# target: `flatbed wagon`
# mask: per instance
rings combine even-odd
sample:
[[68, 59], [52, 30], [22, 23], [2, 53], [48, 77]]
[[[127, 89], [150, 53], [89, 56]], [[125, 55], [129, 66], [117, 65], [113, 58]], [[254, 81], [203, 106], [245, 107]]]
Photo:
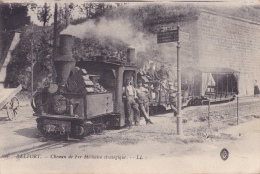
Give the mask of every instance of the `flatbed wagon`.
[[10, 120], [14, 120], [17, 119], [18, 115], [19, 101], [17, 97], [16, 98], [17, 93], [19, 93], [21, 91], [22, 87], [20, 84], [17, 88], [0, 88], [0, 110], [6, 109], [7, 115]]

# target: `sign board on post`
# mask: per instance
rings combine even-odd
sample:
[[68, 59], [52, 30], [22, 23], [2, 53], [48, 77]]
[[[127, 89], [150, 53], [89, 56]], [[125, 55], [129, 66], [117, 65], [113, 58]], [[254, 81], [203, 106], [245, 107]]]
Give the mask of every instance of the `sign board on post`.
[[178, 110], [177, 119], [177, 135], [181, 135], [182, 133], [182, 122], [181, 105], [182, 105], [181, 101], [181, 73], [180, 66], [179, 51], [180, 47], [179, 38], [179, 24], [177, 27], [177, 30], [173, 30], [162, 32], [158, 32], [157, 35], [157, 41], [158, 45], [159, 43], [176, 42], [177, 42], [177, 80], [178, 84], [177, 91], [178, 96], [177, 99], [177, 112]]
[[179, 31], [177, 30], [173, 30], [171, 31], [161, 32], [157, 33], [157, 41], [158, 45], [160, 43], [175, 42], [179, 41]]

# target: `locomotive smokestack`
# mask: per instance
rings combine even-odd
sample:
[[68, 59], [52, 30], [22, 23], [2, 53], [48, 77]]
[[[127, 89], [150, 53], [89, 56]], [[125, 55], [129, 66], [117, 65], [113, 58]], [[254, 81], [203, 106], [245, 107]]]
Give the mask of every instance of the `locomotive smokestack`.
[[[73, 59], [71, 60], [75, 60], [72, 58], [72, 48], [74, 44], [74, 37], [70, 35], [60, 35], [60, 45], [59, 54], [62, 55], [63, 58], [63, 55], [67, 55], [70, 56], [68, 57]], [[66, 58], [68, 58], [67, 56]], [[72, 59], [68, 59], [70, 60]]]
[[127, 49], [127, 62], [131, 62], [129, 63], [134, 62], [135, 62], [135, 49], [130, 47]]
[[60, 44], [59, 55], [55, 58], [54, 63], [54, 64], [56, 71], [57, 76], [56, 81], [57, 84], [61, 85], [65, 85], [68, 78], [71, 70], [75, 67], [76, 62], [74, 58], [72, 56], [72, 48], [74, 44], [74, 37], [70, 35], [60, 35]]

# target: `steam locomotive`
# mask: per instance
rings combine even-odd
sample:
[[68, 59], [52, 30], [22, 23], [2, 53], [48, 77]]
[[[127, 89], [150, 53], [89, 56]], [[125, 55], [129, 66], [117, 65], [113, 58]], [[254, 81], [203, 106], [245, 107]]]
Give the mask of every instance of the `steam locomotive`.
[[40, 132], [45, 135], [54, 134], [58, 134], [63, 135], [68, 138], [82, 138], [90, 134], [94, 131], [98, 131], [108, 127], [113, 128], [125, 126], [125, 108], [124, 101], [122, 97], [124, 81], [130, 77], [135, 85], [136, 83], [137, 79], [137, 67], [130, 61], [134, 59], [134, 55], [135, 50], [130, 47], [127, 51], [127, 61], [123, 62], [106, 56], [96, 56], [91, 59], [93, 60], [83, 60], [76, 62], [72, 55], [72, 47], [74, 43], [74, 37], [70, 35], [60, 35], [60, 46], [59, 55], [55, 58], [54, 63], [57, 77], [56, 82], [38, 90], [37, 91], [32, 100], [32, 106], [35, 112], [37, 127]]

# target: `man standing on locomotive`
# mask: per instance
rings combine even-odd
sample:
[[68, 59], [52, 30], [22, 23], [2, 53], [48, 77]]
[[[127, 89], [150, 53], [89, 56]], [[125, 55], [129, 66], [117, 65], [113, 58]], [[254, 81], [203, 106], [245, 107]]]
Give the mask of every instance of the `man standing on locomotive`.
[[165, 89], [169, 88], [168, 87], [169, 74], [167, 70], [165, 69], [164, 65], [161, 65], [161, 69], [157, 72], [157, 75], [161, 83], [164, 88]]
[[[127, 125], [128, 125], [130, 129], [134, 120], [135, 122], [135, 125], [140, 125], [140, 112], [138, 106], [138, 105], [135, 101], [135, 100], [137, 97], [136, 93], [136, 89], [134, 87], [131, 83], [131, 79], [127, 79], [126, 81], [126, 85], [124, 89], [126, 101], [127, 117], [128, 115], [127, 121]], [[134, 119], [133, 121], [133, 115], [131, 113], [131, 109], [133, 109], [134, 113]]]
[[148, 69], [146, 74], [149, 81], [154, 81], [157, 77], [156, 78], [156, 73], [154, 68], [154, 64], [152, 61], [150, 64], [150, 68]]

